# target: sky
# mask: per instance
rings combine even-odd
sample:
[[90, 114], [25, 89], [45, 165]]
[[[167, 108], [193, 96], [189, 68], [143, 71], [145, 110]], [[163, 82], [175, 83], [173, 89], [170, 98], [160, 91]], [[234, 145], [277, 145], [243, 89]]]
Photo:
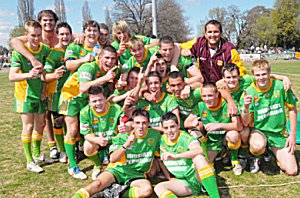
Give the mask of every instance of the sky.
[[[192, 37], [197, 34], [197, 25], [208, 16], [208, 12], [211, 8], [218, 7], [224, 7], [226, 8], [231, 5], [237, 5], [241, 11], [245, 11], [250, 9], [258, 5], [266, 6], [264, 7], [268, 8], [272, 8], [274, 4], [275, 0], [211, 0], [207, 1], [201, 0], [176, 0], [182, 7], [184, 11], [184, 16], [188, 17], [187, 22], [192, 29], [193, 33]], [[9, 33], [14, 26], [18, 25], [17, 8], [18, 0], [12, 0], [9, 4], [7, 0], [0, 0], [1, 9], [0, 14], [0, 45], [8, 47]], [[65, 5], [66, 9], [67, 21], [71, 26], [74, 32], [82, 32], [82, 16], [81, 11], [84, 0], [64, 0]], [[113, 10], [113, 1], [109, 0], [88, 0], [92, 15], [93, 19], [99, 22], [104, 22], [104, 9], [108, 6], [109, 10]], [[54, 9], [54, 4], [55, 0], [35, 0], [34, 2], [35, 14], [44, 9]]]

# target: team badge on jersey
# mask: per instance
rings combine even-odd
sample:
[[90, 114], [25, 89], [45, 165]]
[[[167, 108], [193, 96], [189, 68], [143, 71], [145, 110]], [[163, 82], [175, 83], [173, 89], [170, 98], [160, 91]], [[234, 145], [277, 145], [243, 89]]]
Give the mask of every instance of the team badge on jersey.
[[179, 153], [183, 153], [184, 151], [182, 146], [179, 146], [177, 149], [178, 154]]
[[190, 106], [194, 105], [193, 104], [193, 100], [189, 99], [190, 100], [186, 100], [186, 103]]
[[255, 96], [254, 99], [254, 105], [255, 107], [259, 106], [259, 100], [258, 96]]
[[98, 124], [98, 119], [97, 118], [93, 118], [92, 124], [93, 123], [94, 125]]
[[273, 93], [275, 98], [278, 98], [280, 95], [280, 91], [279, 90], [275, 90]]
[[154, 139], [153, 138], [149, 138], [148, 141], [148, 146], [152, 146], [154, 143]]
[[79, 54], [82, 58], [85, 54], [85, 50], [81, 50], [79, 53]]

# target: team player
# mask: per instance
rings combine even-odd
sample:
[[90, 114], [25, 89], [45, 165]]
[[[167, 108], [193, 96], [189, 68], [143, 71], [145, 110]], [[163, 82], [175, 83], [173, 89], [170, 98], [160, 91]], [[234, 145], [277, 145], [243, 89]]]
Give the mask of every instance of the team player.
[[[191, 86], [186, 86], [182, 73], [178, 71], [173, 71], [168, 74], [168, 87], [171, 93], [174, 94], [176, 102], [177, 102], [179, 106], [180, 118], [182, 123], [181, 126], [182, 130], [184, 128], [183, 124], [188, 115], [192, 113], [193, 108], [197, 105], [197, 103], [201, 101], [201, 88], [199, 87], [192, 89]], [[235, 114], [234, 110], [235, 108], [237, 112], [237, 108], [232, 99], [232, 98], [228, 92], [223, 90], [219, 90], [221, 94], [222, 97], [227, 101], [229, 114]]]
[[84, 63], [93, 61], [95, 59], [91, 53], [93, 48], [97, 43], [99, 35], [99, 24], [95, 21], [91, 20], [84, 23], [83, 27], [83, 31], [85, 36], [84, 45], [78, 44], [70, 43], [67, 47], [65, 55], [65, 60], [66, 68], [70, 71], [70, 75], [62, 88], [59, 103], [59, 113], [64, 115], [64, 119], [67, 127], [66, 135], [64, 140], [66, 152], [70, 164], [68, 170], [69, 174], [75, 178], [85, 179], [88, 177], [78, 168], [75, 158], [75, 144], [78, 139], [79, 135], [78, 126], [78, 116], [80, 111], [87, 103], [86, 97], [82, 96], [80, 92], [78, 78], [81, 74], [78, 74], [78, 68]]
[[[64, 57], [66, 49], [71, 40], [72, 36], [72, 30], [68, 23], [62, 22], [57, 24], [56, 31], [59, 41], [57, 45], [52, 49], [50, 55], [47, 57], [44, 69], [47, 73], [44, 80], [48, 82], [46, 87], [48, 112], [46, 118], [48, 122], [48, 125], [46, 125], [47, 130], [53, 131], [55, 136], [56, 142], [59, 148], [60, 153], [59, 158], [60, 162], [66, 162], [66, 155], [64, 146], [63, 129], [63, 115], [58, 113], [58, 104], [61, 90], [70, 73], [65, 67]], [[50, 157], [54, 158], [58, 157], [57, 149], [54, 141], [50, 150]], [[52, 115], [54, 122], [54, 126], [52, 126]]]
[[198, 141], [192, 136], [186, 132], [179, 129], [178, 120], [175, 114], [170, 112], [163, 115], [161, 121], [164, 134], [161, 138], [160, 151], [161, 158], [168, 171], [176, 178], [172, 178], [169, 174], [167, 177], [169, 181], [162, 182], [156, 185], [154, 189], [155, 193], [161, 198], [168, 198], [180, 196], [198, 195], [201, 190], [201, 183], [204, 186], [210, 197], [220, 197], [213, 168], [208, 162], [204, 156], [203, 151]]
[[117, 104], [108, 102], [105, 97], [103, 88], [100, 86], [91, 86], [88, 91], [88, 98], [89, 104], [83, 108], [80, 112], [80, 132], [84, 137], [85, 140], [84, 145], [84, 152], [86, 156], [94, 162], [94, 167], [92, 175], [92, 179], [95, 180], [100, 173], [101, 169], [100, 159], [98, 153], [99, 148], [102, 150], [106, 150], [111, 143], [112, 137], [116, 136], [116, 129], [119, 117], [123, 111], [121, 107]]
[[141, 99], [135, 104], [136, 108], [141, 108], [147, 110], [151, 112], [150, 117], [150, 124], [151, 128], [153, 128], [161, 132], [162, 132], [162, 129], [160, 125], [161, 116], [165, 113], [169, 112], [173, 112], [180, 120], [179, 113], [179, 111], [177, 102], [175, 100], [174, 96], [171, 95], [162, 91], [162, 81], [160, 76], [157, 72], [153, 71], [155, 72], [150, 72], [146, 78], [146, 84], [148, 88], [148, 93], [152, 97], [151, 101], [150, 101], [146, 99]]
[[[42, 162], [54, 162], [51, 160], [46, 158], [45, 155], [40, 153], [40, 147], [43, 134], [43, 130], [45, 125], [45, 121], [46, 101], [44, 96], [43, 98], [43, 84], [41, 78], [43, 68], [39, 66], [35, 67], [22, 55], [16, 51], [13, 51], [12, 60], [11, 58], [12, 65], [9, 74], [9, 80], [15, 82], [14, 107], [15, 112], [20, 113], [22, 122], [22, 141], [27, 161], [27, 169], [33, 172], [41, 172], [44, 170], [38, 164]], [[25, 48], [33, 54], [37, 58], [39, 62], [44, 63], [46, 58], [50, 52], [50, 48], [41, 42], [42, 40], [42, 28], [39, 22], [32, 20], [28, 20], [25, 25], [25, 35], [28, 41], [25, 45]], [[31, 151], [31, 142], [33, 145], [33, 157]]]
[[[259, 156], [264, 153], [267, 147], [270, 147], [276, 158], [279, 166], [287, 175], [296, 175], [298, 171], [298, 167], [294, 153], [295, 150], [297, 114], [296, 103], [298, 100], [293, 93], [292, 90], [285, 91], [282, 81], [272, 79], [270, 78], [271, 68], [269, 64], [266, 60], [256, 60], [250, 69], [255, 80], [242, 96], [241, 102], [242, 112], [241, 114], [243, 125], [253, 127], [250, 134], [249, 140], [250, 152], [257, 157], [254, 163], [257, 168], [255, 172], [258, 172], [259, 168]], [[291, 131], [289, 136], [285, 130], [285, 124], [286, 118], [284, 106], [288, 107], [290, 122], [290, 127]]]
[[223, 150], [223, 146], [224, 142], [227, 142], [227, 145], [231, 152], [231, 162], [233, 167], [233, 171], [235, 175], [242, 175], [242, 168], [238, 159], [238, 150], [241, 144], [241, 141], [239, 132], [242, 128], [242, 124], [239, 116], [235, 115], [228, 116], [227, 108], [227, 102], [222, 99], [219, 92], [216, 87], [214, 83], [205, 83], [202, 88], [202, 98], [203, 102], [198, 103], [194, 108], [192, 112], [185, 121], [184, 126], [187, 128], [197, 128], [206, 136], [207, 140], [206, 142], [209, 161], [213, 163], [219, 152]]
[[171, 71], [180, 71], [185, 79], [186, 84], [195, 86], [199, 86], [203, 80], [200, 72], [198, 67], [195, 65], [190, 57], [185, 57], [181, 55], [179, 57], [175, 65], [176, 65], [176, 69], [173, 69], [174, 67], [170, 65], [171, 61], [174, 59], [175, 53], [175, 44], [173, 38], [169, 36], [164, 36], [160, 38], [159, 43], [159, 52], [171, 68]]
[[[58, 16], [51, 10], [43, 10], [38, 13], [38, 20], [42, 26], [42, 42], [52, 48], [53, 47], [58, 43], [58, 38], [55, 29], [56, 24], [58, 20]], [[34, 67], [39, 66], [43, 67], [44, 63], [42, 63], [35, 58], [30, 51], [27, 50], [24, 46], [24, 44], [28, 41], [26, 37], [27, 36], [22, 36], [11, 39], [11, 46], [17, 51], [27, 58], [31, 63]], [[57, 151], [53, 134], [53, 130], [50, 130], [52, 123], [49, 118], [48, 120], [47, 118], [45, 130], [47, 137], [48, 141], [48, 145], [50, 149], [50, 156], [52, 152], [52, 156], [56, 158], [57, 152]]]
[[150, 170], [154, 156], [159, 156], [159, 147], [161, 135], [156, 131], [150, 128], [148, 128], [150, 123], [149, 114], [146, 110], [138, 109], [133, 112], [133, 125], [134, 129], [129, 133], [122, 131], [115, 137], [113, 139], [113, 143], [110, 147], [110, 163], [108, 167], [104, 172], [100, 174], [94, 182], [76, 192], [73, 198], [87, 198], [113, 184], [113, 183], [126, 184], [130, 183], [130, 188], [121, 196], [126, 197], [150, 197], [153, 191], [151, 183], [145, 178], [145, 174]]

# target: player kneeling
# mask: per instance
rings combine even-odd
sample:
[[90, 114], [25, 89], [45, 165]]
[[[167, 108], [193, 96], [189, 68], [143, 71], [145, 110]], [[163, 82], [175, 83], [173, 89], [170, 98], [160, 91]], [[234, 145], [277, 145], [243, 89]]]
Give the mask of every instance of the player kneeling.
[[171, 112], [169, 112], [162, 116], [162, 126], [164, 133], [161, 139], [160, 150], [161, 158], [168, 171], [177, 179], [171, 179], [169, 174], [167, 177], [169, 181], [162, 182], [155, 186], [155, 193], [160, 197], [175, 197], [180, 196], [198, 195], [201, 190], [201, 185], [203, 185], [207, 191], [210, 197], [220, 197], [218, 190], [213, 167], [208, 162], [204, 156], [203, 151], [198, 140], [186, 132], [179, 130], [180, 127], [178, 121], [177, 116]]

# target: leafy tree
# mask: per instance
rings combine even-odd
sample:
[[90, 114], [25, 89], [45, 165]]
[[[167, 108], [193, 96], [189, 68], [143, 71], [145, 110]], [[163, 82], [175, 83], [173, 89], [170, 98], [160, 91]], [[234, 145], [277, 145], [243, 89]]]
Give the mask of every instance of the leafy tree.
[[277, 32], [276, 33], [276, 41], [277, 45], [281, 46], [285, 49], [293, 47], [296, 45], [300, 46], [300, 32], [299, 27], [297, 30], [297, 23], [299, 26], [300, 6], [300, 1], [298, 0], [276, 0], [273, 11], [271, 13], [272, 22], [276, 25]]
[[18, 0], [17, 12], [18, 14], [18, 20], [19, 26], [24, 26], [26, 22], [27, 21], [35, 18], [34, 15], [34, 0]]
[[[12, 38], [24, 35], [25, 30], [24, 26], [15, 26], [10, 32], [9, 36], [9, 40], [13, 39]], [[11, 45], [10, 47], [10, 42], [9, 44], [9, 48], [12, 49]]]
[[151, 0], [113, 0], [114, 2], [114, 11], [112, 14], [114, 19], [117, 20], [122, 19], [126, 21], [129, 25], [134, 34], [145, 34], [145, 28], [151, 24], [151, 12], [149, 12], [149, 9], [151, 5]]
[[59, 20], [59, 22], [65, 22], [67, 21], [66, 14], [66, 10], [64, 2], [64, 0], [55, 0], [55, 12], [58, 16]]
[[86, 21], [93, 19], [92, 18], [91, 12], [89, 6], [88, 2], [89, 1], [85, 0], [83, 5], [82, 7], [82, 11], [83, 23]]

